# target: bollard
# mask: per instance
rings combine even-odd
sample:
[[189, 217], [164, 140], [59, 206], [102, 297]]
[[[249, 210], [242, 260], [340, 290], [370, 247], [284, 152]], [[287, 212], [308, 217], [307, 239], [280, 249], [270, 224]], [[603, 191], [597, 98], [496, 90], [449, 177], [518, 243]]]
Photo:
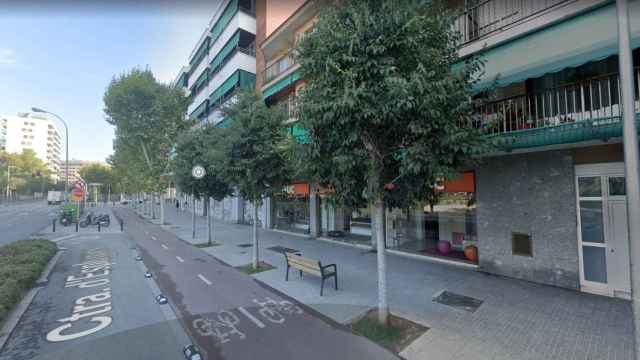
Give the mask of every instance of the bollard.
[[77, 233], [79, 228], [79, 224], [77, 221], [75, 224], [76, 231]]
[[56, 219], [53, 219], [52, 222], [52, 229], [55, 234], [56, 231]]
[[121, 232], [123, 232], [124, 224], [123, 220], [120, 220], [120, 226]]
[[98, 232], [101, 232], [101, 224], [102, 223], [98, 222]]

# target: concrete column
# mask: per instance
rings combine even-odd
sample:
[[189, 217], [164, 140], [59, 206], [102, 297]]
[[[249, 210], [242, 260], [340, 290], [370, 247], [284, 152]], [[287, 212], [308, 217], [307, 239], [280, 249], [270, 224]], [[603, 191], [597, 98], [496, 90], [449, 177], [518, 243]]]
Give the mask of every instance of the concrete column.
[[237, 194], [234, 198], [232, 202], [232, 210], [231, 221], [235, 223], [243, 223], [244, 221], [244, 200], [240, 194]]
[[310, 212], [310, 222], [309, 226], [310, 232], [310, 236], [315, 238], [321, 235], [321, 218], [320, 199], [317, 193], [317, 188], [316, 184], [310, 184], [310, 196], [309, 200]]
[[273, 221], [272, 218], [273, 211], [272, 210], [272, 206], [273, 200], [269, 197], [263, 199], [263, 201], [260, 211], [261, 209], [261, 213], [262, 227], [265, 229], [271, 229]]

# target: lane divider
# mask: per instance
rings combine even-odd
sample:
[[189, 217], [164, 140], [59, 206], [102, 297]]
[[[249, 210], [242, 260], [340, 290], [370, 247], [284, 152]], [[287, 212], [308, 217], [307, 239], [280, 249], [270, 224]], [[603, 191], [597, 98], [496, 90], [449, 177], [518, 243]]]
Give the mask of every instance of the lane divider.
[[161, 244], [161, 247], [166, 250], [170, 249], [164, 244]]
[[180, 256], [176, 256], [176, 258], [179, 262], [184, 263], [184, 258], [183, 260]]
[[201, 274], [196, 275], [205, 283], [208, 285], [212, 285], [212, 282], [205, 277]]
[[157, 238], [155, 236], [151, 236], [151, 239], [155, 241], [157, 241]]

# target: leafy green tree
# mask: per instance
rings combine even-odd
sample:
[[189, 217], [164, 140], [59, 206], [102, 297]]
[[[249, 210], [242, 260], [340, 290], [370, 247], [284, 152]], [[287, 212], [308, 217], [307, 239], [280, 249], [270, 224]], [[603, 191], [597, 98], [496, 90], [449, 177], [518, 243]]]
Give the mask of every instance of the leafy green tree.
[[457, 45], [459, 34], [453, 31], [453, 15], [432, 1], [352, 0], [331, 6], [322, 13], [314, 29], [303, 38], [297, 49], [302, 75], [309, 83], [299, 99], [301, 126], [308, 130], [309, 134], [306, 162], [316, 181], [330, 183], [336, 190], [336, 196], [347, 201], [357, 201], [360, 196], [373, 206], [378, 260], [379, 321], [387, 323], [385, 236], [383, 221], [385, 207], [407, 207], [434, 192], [433, 185], [438, 179], [452, 177], [485, 143], [480, 133], [469, 126], [473, 109], [472, 87], [483, 66], [477, 59], [468, 60], [458, 71], [452, 71], [453, 65], [458, 62]]
[[223, 114], [231, 120], [230, 125], [224, 132], [224, 146], [221, 156], [221, 172], [226, 180], [235, 187], [242, 197], [251, 201], [254, 209], [253, 234], [253, 253], [252, 262], [255, 269], [259, 264], [258, 241], [258, 209], [262, 203], [264, 198], [280, 192], [289, 179], [287, 164], [287, 150], [289, 143], [284, 123], [287, 117], [285, 111], [280, 107], [267, 107], [263, 99], [255, 93], [246, 91], [238, 93], [235, 100], [223, 108]]
[[[175, 181], [179, 187], [196, 198], [204, 198], [206, 209], [210, 208], [210, 198], [219, 201], [233, 194], [233, 189], [223, 178], [220, 172], [224, 151], [222, 147], [224, 138], [222, 134], [224, 130], [211, 125], [206, 126], [189, 131], [181, 135], [176, 146], [176, 154], [172, 161], [172, 167]], [[195, 179], [192, 175], [193, 166], [204, 166], [206, 175], [201, 179]], [[207, 211], [208, 235], [208, 245], [212, 246], [213, 232], [210, 211]]]
[[[162, 194], [168, 185], [167, 174], [170, 157], [178, 135], [190, 127], [191, 123], [185, 120], [188, 101], [181, 89], [157, 82], [150, 70], [135, 69], [116, 77], [111, 81], [104, 95], [105, 111], [107, 122], [116, 127], [116, 151], [127, 151], [128, 155], [114, 158], [122, 160], [126, 159], [129, 163], [121, 164], [120, 168], [128, 166], [137, 170], [137, 174], [129, 173], [134, 176], [139, 177], [138, 181], [153, 194], [160, 192], [161, 196], [161, 222], [164, 223], [164, 215]], [[152, 211], [154, 218], [156, 211]], [[141, 161], [144, 166], [140, 166]]]
[[[9, 153], [4, 151], [0, 151], [0, 187], [4, 193], [7, 187], [7, 181], [10, 180], [9, 188], [19, 194], [32, 194], [36, 192], [45, 192], [51, 185], [50, 172], [45, 162], [38, 158], [35, 152], [30, 149], [26, 149], [21, 153]], [[10, 166], [10, 177], [8, 180], [7, 172]]]
[[92, 163], [82, 167], [79, 171], [80, 175], [88, 184], [95, 183], [102, 184], [98, 190], [100, 194], [105, 195], [110, 193], [115, 193], [117, 190], [113, 172], [110, 166], [105, 165], [98, 163]]

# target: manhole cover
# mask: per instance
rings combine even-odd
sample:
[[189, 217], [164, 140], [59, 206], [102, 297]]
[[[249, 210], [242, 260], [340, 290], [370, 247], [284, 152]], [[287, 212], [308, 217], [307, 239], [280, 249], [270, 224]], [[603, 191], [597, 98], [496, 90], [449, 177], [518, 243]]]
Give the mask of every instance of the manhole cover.
[[484, 301], [466, 296], [447, 291], [442, 291], [434, 295], [433, 301], [445, 305], [471, 312], [475, 312]]
[[238, 247], [245, 248], [252, 247], [253, 245], [249, 243], [244, 243], [246, 244], [241, 244], [237, 245]]
[[272, 246], [274, 247], [268, 247], [267, 249], [275, 252], [282, 253], [286, 253], [284, 252], [291, 253], [298, 253], [299, 251], [295, 249], [290, 248], [281, 246]]

